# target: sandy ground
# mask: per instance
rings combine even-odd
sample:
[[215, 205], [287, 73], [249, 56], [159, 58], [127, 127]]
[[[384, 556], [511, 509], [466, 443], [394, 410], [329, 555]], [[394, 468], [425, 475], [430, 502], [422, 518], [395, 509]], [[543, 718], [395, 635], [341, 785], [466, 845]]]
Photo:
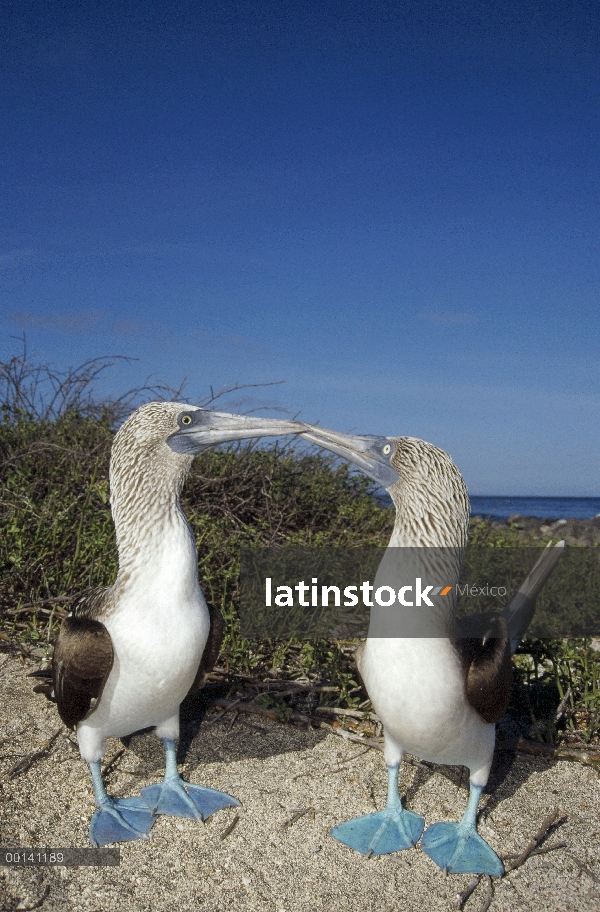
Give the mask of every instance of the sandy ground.
[[[205, 824], [159, 816], [148, 841], [122, 844], [120, 866], [0, 868], [0, 909], [80, 910], [84, 912], [163, 910], [260, 910], [266, 912], [337, 910], [448, 910], [472, 878], [468, 875], [445, 875], [418, 849], [367, 860], [327, 836], [331, 825], [385, 806], [386, 775], [382, 755], [318, 729], [303, 729], [240, 714], [231, 728], [232, 714], [208, 726], [201, 703], [187, 708], [184, 726], [184, 776], [192, 781], [230, 792], [242, 802], [238, 823], [227, 837], [220, 838], [237, 813], [234, 808], [221, 811]], [[505, 751], [498, 754], [480, 820], [479, 830], [503, 859], [522, 850], [548, 813], [558, 806], [568, 817], [547, 842], [567, 842], [567, 848], [530, 858], [522, 867], [496, 884], [491, 910], [600, 910], [600, 777], [596, 770], [574, 762], [531, 759]], [[25, 675], [36, 666], [14, 656], [0, 655], [0, 845], [4, 847], [88, 847], [88, 824], [94, 809], [90, 776], [67, 730], [62, 728], [50, 751], [23, 773], [9, 780], [8, 772], [21, 756], [40, 747], [61, 725], [54, 706], [32, 691], [33, 682]], [[410, 808], [424, 816], [427, 823], [461, 817], [467, 797], [457, 770], [403, 764], [400, 787]], [[134, 735], [106, 778], [109, 793], [124, 797], [163, 777], [163, 747], [150, 733]], [[484, 881], [466, 904], [468, 912], [480, 912], [485, 894]], [[125, 746], [119, 741], [109, 741], [105, 758], [107, 763]], [[287, 827], [296, 811], [313, 808]]]

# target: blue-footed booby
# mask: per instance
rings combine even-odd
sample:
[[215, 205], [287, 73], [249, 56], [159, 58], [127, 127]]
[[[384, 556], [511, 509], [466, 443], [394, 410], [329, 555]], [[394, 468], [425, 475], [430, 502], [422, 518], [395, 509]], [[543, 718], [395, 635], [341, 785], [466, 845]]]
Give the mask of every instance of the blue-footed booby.
[[[467, 543], [470, 513], [467, 488], [459, 470], [447, 453], [419, 439], [352, 436], [314, 427], [302, 436], [355, 464], [388, 491], [396, 508], [396, 520], [389, 546], [379, 568], [374, 588], [393, 580], [408, 567], [416, 579], [414, 602], [402, 601], [410, 607], [392, 618], [389, 607], [372, 607], [368, 640], [357, 651], [357, 666], [372, 703], [384, 726], [384, 756], [388, 771], [388, 795], [386, 809], [333, 827], [331, 836], [364, 854], [386, 854], [416, 845], [425, 827], [423, 818], [403, 808], [398, 789], [398, 771], [405, 752], [434, 763], [466, 766], [470, 773], [470, 795], [464, 815], [460, 823], [442, 822], [431, 825], [422, 836], [421, 847], [441, 868], [453, 873], [484, 873], [499, 876], [505, 871], [499, 857], [475, 830], [478, 801], [489, 777], [495, 742], [495, 725], [508, 707], [512, 682], [511, 656], [532, 617], [536, 597], [561, 555], [563, 545], [546, 549], [503, 614], [491, 620], [485, 637], [459, 637], [454, 621], [456, 591], [464, 549]], [[449, 585], [444, 598], [420, 598], [419, 588], [433, 577]]]
[[[305, 427], [294, 422], [232, 415], [174, 402], [150, 402], [133, 413], [119, 430], [112, 445], [110, 469], [110, 499], [119, 555], [118, 575], [112, 587], [96, 589], [83, 596], [63, 623], [55, 646], [52, 667], [53, 686], [60, 716], [69, 727], [76, 726], [80, 754], [90, 767], [97, 809], [92, 818], [89, 834], [93, 846], [147, 837], [158, 813], [204, 820], [218, 809], [240, 804], [230, 795], [182, 781], [178, 774], [175, 743], [179, 735], [179, 706], [188, 693], [198, 689], [217, 657], [222, 637], [222, 620], [217, 610], [210, 613], [198, 582], [198, 563], [194, 537], [180, 505], [180, 493], [195, 454], [208, 446], [245, 438], [296, 433]], [[166, 769], [163, 783], [143, 788], [139, 797], [114, 800], [106, 794], [100, 767], [106, 737], [121, 737], [151, 726], [166, 748]]]

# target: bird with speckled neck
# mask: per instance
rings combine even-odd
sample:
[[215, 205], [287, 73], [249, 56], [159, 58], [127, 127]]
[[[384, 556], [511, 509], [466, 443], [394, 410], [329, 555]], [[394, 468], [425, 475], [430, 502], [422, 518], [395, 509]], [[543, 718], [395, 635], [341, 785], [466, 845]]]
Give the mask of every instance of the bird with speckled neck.
[[[96, 589], [83, 596], [63, 623], [55, 647], [52, 666], [53, 689], [60, 716], [68, 727], [76, 726], [81, 756], [90, 765], [97, 811], [93, 814], [89, 833], [92, 846], [147, 837], [158, 813], [204, 820], [219, 809], [240, 804], [235, 798], [220, 792], [182, 781], [178, 773], [175, 742], [179, 735], [179, 707], [186, 695], [199, 689], [218, 656], [224, 626], [219, 612], [208, 608], [199, 584], [195, 539], [180, 505], [180, 494], [195, 454], [207, 447], [239, 439], [297, 433], [307, 426], [288, 421], [254, 418], [207, 410], [175, 402], [151, 402], [137, 409], [119, 430], [112, 445], [110, 471], [111, 507], [120, 559], [117, 577], [112, 587]], [[106, 794], [100, 767], [106, 737], [119, 738], [150, 726], [163, 742], [167, 759], [164, 782], [144, 788], [138, 797], [114, 800]]]
[[406, 578], [420, 582], [435, 579], [448, 585], [446, 596], [420, 597], [416, 585], [412, 603], [404, 597], [403, 608], [395, 612], [373, 603], [367, 641], [357, 650], [357, 666], [374, 708], [384, 726], [384, 754], [388, 772], [388, 796], [385, 810], [340, 824], [331, 830], [332, 837], [366, 855], [391, 853], [416, 845], [424, 831], [424, 818], [403, 808], [398, 789], [398, 769], [405, 752], [434, 763], [467, 766], [470, 773], [470, 795], [462, 821], [435, 823], [424, 832], [420, 845], [439, 867], [453, 873], [483, 873], [500, 876], [504, 869], [498, 856], [476, 831], [476, 815], [480, 796], [489, 776], [495, 742], [495, 723], [507, 709], [512, 683], [511, 655], [532, 618], [537, 595], [563, 552], [564, 543], [546, 549], [502, 615], [491, 619], [485, 637], [459, 637], [455, 616], [456, 587], [468, 536], [470, 514], [468, 492], [461, 474], [449, 455], [427, 442], [409, 437], [394, 438], [347, 435], [315, 427], [301, 436], [353, 463], [388, 491], [396, 508], [396, 519], [389, 546], [379, 568], [374, 588]]

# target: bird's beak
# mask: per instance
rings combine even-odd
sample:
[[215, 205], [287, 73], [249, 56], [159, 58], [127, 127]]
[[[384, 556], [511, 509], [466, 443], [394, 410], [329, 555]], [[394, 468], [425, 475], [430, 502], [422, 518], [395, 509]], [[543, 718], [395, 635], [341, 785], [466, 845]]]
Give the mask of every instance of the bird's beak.
[[302, 438], [318, 445], [336, 454], [354, 465], [384, 488], [388, 489], [399, 480], [399, 475], [390, 462], [394, 452], [394, 443], [391, 438], [371, 436], [348, 435], [311, 425], [309, 430], [302, 433]]
[[208, 447], [247, 438], [300, 434], [309, 425], [289, 420], [280, 420], [269, 418], [257, 418], [201, 409], [196, 409], [185, 413], [188, 423], [183, 424], [180, 417], [180, 428], [167, 438], [167, 443], [172, 450], [178, 453], [193, 455]]

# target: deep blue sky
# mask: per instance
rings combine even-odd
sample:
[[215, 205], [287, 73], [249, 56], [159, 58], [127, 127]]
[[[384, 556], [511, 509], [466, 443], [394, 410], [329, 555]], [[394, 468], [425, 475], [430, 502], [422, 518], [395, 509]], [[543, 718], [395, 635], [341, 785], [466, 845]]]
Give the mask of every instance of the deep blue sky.
[[140, 360], [107, 376], [107, 389], [118, 393], [151, 375], [176, 385], [188, 373], [190, 400], [221, 384], [285, 380], [284, 386], [253, 392], [253, 405], [273, 404], [340, 430], [424, 437], [451, 452], [474, 494], [597, 495], [600, 491], [600, 243], [600, 6], [594, 2], [334, 2], [227, 2], [40, 2], [4, 4], [0, 24], [0, 358], [19, 351], [14, 337], [25, 329], [31, 354], [64, 367], [97, 355], [123, 353]]

